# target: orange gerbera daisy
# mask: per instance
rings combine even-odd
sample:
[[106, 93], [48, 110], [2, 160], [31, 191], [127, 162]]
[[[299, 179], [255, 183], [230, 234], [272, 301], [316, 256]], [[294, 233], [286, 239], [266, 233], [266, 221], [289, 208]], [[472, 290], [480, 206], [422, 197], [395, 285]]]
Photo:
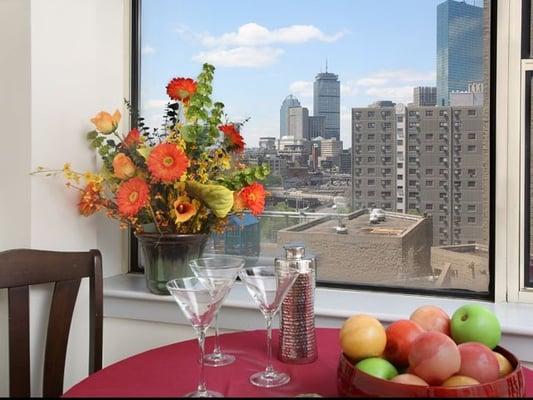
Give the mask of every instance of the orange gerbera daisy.
[[219, 126], [219, 130], [223, 132], [230, 143], [230, 148], [238, 152], [243, 152], [245, 145], [243, 138], [239, 132], [234, 124], [227, 124]]
[[120, 184], [116, 194], [116, 199], [118, 206], [119, 213], [124, 217], [135, 216], [147, 204], [149, 195], [149, 188], [146, 182], [142, 178], [136, 177], [128, 180]]
[[190, 98], [196, 91], [197, 87], [197, 83], [193, 79], [189, 78], [173, 78], [168, 84], [166, 88], [168, 96], [173, 100], [181, 101], [185, 104], [188, 104]]
[[171, 183], [181, 178], [189, 166], [189, 159], [181, 148], [174, 144], [168, 143], [163, 143], [156, 146], [151, 152], [147, 161], [148, 168], [154, 178], [163, 182], [164, 183]]
[[242, 204], [251, 211], [253, 215], [259, 215], [264, 211], [265, 205], [266, 192], [263, 185], [256, 182], [252, 184], [241, 189], [237, 195], [237, 202], [236, 202], [239, 206]]
[[191, 218], [197, 213], [197, 208], [194, 201], [191, 202], [190, 198], [186, 196], [180, 196], [173, 204], [176, 215], [175, 219], [176, 223], [180, 223], [188, 221]]
[[79, 213], [87, 217], [99, 211], [102, 207], [102, 199], [100, 195], [101, 186], [93, 182], [89, 182], [84, 189], [81, 194], [80, 200], [78, 204]]
[[124, 140], [124, 145], [128, 147], [129, 147], [136, 144], [140, 142], [140, 133], [138, 129], [134, 127], [128, 134]]

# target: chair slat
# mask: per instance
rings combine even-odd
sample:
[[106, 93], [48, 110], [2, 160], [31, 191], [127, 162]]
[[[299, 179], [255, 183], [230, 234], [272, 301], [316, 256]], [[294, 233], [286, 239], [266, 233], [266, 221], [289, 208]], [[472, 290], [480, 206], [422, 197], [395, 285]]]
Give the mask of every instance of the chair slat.
[[43, 381], [43, 397], [58, 397], [62, 395], [63, 391], [64, 370], [66, 358], [66, 354], [70, 328], [74, 308], [80, 285], [81, 279], [72, 279], [74, 280], [56, 282], [54, 289], [50, 311], [46, 341]]
[[9, 354], [10, 388], [10, 397], [30, 397], [31, 386], [30, 383], [30, 352], [29, 329], [29, 286], [21, 286], [19, 287], [13, 287], [8, 289], [9, 314]]
[[102, 367], [103, 327], [103, 286], [102, 263], [101, 256], [98, 251], [90, 250], [94, 258], [94, 275], [90, 281], [90, 328], [89, 369], [89, 374], [99, 371]]

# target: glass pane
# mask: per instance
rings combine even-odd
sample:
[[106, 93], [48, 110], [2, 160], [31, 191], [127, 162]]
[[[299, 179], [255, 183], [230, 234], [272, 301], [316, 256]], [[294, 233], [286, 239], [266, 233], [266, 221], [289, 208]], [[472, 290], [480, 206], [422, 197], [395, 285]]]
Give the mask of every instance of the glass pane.
[[531, 146], [533, 133], [533, 125], [532, 121], [533, 115], [533, 108], [532, 94], [533, 72], [526, 72], [526, 91], [525, 95], [526, 101], [526, 114], [525, 116], [526, 128], [525, 132], [529, 132], [529, 137], [526, 137], [526, 150], [528, 154], [528, 161], [529, 165], [527, 178], [526, 193], [526, 205], [528, 209], [529, 217], [528, 226], [526, 228], [526, 244], [529, 240], [529, 245], [526, 249], [526, 261], [524, 277], [525, 286], [533, 287], [533, 204], [532, 198], [533, 182], [533, 166], [532, 157], [533, 151]]
[[377, 5], [376, 0], [305, 0], [257, 2], [238, 0], [224, 2], [165, 0], [142, 1], [141, 111], [148, 125], [158, 127], [166, 101], [165, 86], [172, 77], [195, 77], [205, 61], [216, 66], [214, 98], [225, 103], [229, 121], [244, 122], [241, 130], [247, 145], [243, 158], [246, 163], [269, 163], [273, 172], [267, 182], [270, 195], [264, 216], [232, 220], [232, 230], [213, 237], [211, 251], [248, 255], [250, 262], [272, 260], [287, 242], [303, 241], [309, 252], [318, 256], [318, 281], [350, 285], [364, 284], [432, 289], [454, 289], [488, 294], [490, 277], [489, 260], [490, 149], [489, 112], [490, 0], [408, 0]]

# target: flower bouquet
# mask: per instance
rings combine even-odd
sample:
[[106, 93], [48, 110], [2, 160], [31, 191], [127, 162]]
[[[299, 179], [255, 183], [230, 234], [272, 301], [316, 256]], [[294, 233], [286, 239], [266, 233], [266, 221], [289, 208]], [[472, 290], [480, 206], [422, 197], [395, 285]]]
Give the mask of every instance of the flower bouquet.
[[[211, 100], [214, 66], [205, 63], [196, 80], [188, 78], [173, 78], [165, 88], [170, 99], [165, 109], [163, 126], [159, 128], [148, 128], [141, 117], [137, 118], [138, 126], [125, 135], [120, 134], [118, 128], [121, 116], [118, 110], [113, 114], [101, 112], [91, 119], [96, 129], [87, 134], [88, 141], [101, 157], [102, 165], [98, 172], [76, 172], [67, 162], [61, 170], [50, 170], [40, 167], [35, 172], [50, 175], [62, 173], [67, 180], [67, 186], [80, 191], [79, 212], [86, 217], [104, 210], [108, 216], [118, 220], [122, 228], [132, 227], [143, 248], [148, 286], [153, 293], [166, 294], [165, 284], [168, 280], [187, 274], [189, 259], [200, 257], [210, 232], [224, 232], [229, 214], [249, 210], [256, 216], [264, 210], [266, 193], [261, 181], [269, 174], [269, 165], [246, 166], [241, 159], [245, 144], [240, 133], [241, 124], [224, 121], [224, 104]], [[137, 112], [126, 102], [132, 114]]]

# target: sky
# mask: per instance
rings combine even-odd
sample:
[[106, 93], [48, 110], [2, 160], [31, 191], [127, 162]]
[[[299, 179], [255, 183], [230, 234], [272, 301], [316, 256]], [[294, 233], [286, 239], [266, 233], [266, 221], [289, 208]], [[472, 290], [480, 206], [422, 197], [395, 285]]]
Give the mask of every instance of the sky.
[[328, 71], [339, 75], [341, 86], [341, 138], [346, 149], [351, 146], [351, 108], [368, 105], [377, 100], [389, 100], [406, 103], [412, 101], [412, 88], [416, 86], [434, 86], [436, 73], [436, 8], [443, 0], [229, 0], [222, 1], [208, 0], [144, 0], [142, 12], [141, 55], [141, 112], [152, 126], [158, 126], [166, 100], [165, 86], [172, 77], [197, 77], [203, 62], [208, 62], [216, 66], [213, 98], [224, 103], [229, 119], [235, 122], [250, 118], [241, 132], [248, 146], [257, 146], [259, 137], [266, 136], [279, 137], [279, 109], [286, 95], [294, 94], [312, 115], [312, 83], [316, 74], [324, 70], [328, 59]]

